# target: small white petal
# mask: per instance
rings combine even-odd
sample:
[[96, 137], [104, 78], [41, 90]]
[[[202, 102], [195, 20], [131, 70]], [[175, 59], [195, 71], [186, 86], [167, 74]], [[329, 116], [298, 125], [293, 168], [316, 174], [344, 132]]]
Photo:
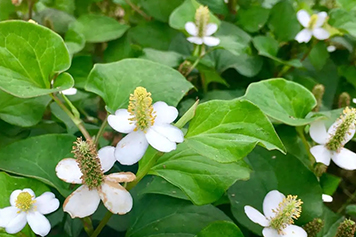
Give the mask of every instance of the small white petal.
[[256, 209], [248, 205], [244, 207], [244, 209], [245, 213], [249, 219], [255, 223], [256, 223], [264, 227], [268, 227], [270, 223], [269, 222], [265, 216]]
[[356, 168], [356, 153], [353, 152], [345, 148], [342, 148], [339, 153], [335, 152], [332, 153], [332, 157], [331, 158], [335, 164], [342, 168], [346, 170], [355, 170]]
[[356, 98], [354, 98], [353, 97], [352, 102], [356, 104]]
[[192, 43], [199, 45], [202, 45], [203, 43], [203, 39], [199, 37], [194, 36], [192, 37], [188, 37], [187, 40]]
[[281, 202], [282, 202], [285, 197], [285, 195], [276, 190], [271, 190], [265, 197], [263, 203], [263, 209], [264, 215], [268, 218], [274, 217], [276, 213], [273, 212], [273, 210], [276, 210]]
[[196, 25], [194, 25], [196, 24], [192, 22], [188, 22], [185, 24], [185, 28], [188, 33], [193, 36], [197, 36], [198, 32], [198, 29]]
[[309, 132], [312, 139], [319, 144], [325, 144], [327, 141], [329, 136], [326, 129], [324, 122], [319, 120], [310, 124], [310, 127]]
[[12, 220], [18, 215], [18, 208], [14, 207], [15, 206], [11, 206], [9, 207], [5, 207], [7, 208], [0, 209], [0, 227], [4, 227], [5, 228], [9, 223]]
[[68, 183], [79, 184], [83, 183], [82, 182], [81, 178], [83, 174], [82, 173], [75, 159], [71, 158], [65, 158], [58, 163], [56, 167], [56, 173], [57, 177], [64, 181]]
[[159, 151], [164, 152], [169, 152], [176, 149], [176, 143], [171, 141], [166, 137], [160, 133], [159, 133], [152, 128], [152, 127], [148, 129], [145, 135], [148, 142], [152, 147]]
[[218, 25], [214, 23], [209, 23], [206, 27], [206, 34], [204, 35], [209, 36], [213, 34], [217, 31], [218, 27]]
[[286, 234], [280, 236], [289, 237], [307, 237], [307, 235], [306, 231], [302, 228], [298, 226], [294, 225], [289, 225], [282, 231]]
[[313, 33], [314, 37], [320, 40], [324, 40], [329, 38], [330, 37], [330, 33], [326, 30], [322, 28], [315, 28], [312, 33]]
[[106, 176], [105, 175], [105, 179], [109, 181], [118, 183], [127, 182], [131, 182], [136, 179], [136, 175], [130, 172], [120, 172], [118, 173], [113, 173]]
[[136, 126], [134, 122], [128, 119], [132, 117], [128, 111], [126, 110], [128, 109], [120, 109], [115, 112], [115, 115], [109, 115], [108, 118], [108, 124], [115, 130], [122, 133], [129, 133], [134, 130]]
[[309, 42], [312, 36], [312, 31], [311, 31], [308, 29], [304, 29], [302, 30], [296, 35], [295, 40], [299, 42], [300, 43], [305, 42], [305, 43]]
[[27, 214], [27, 221], [29, 225], [34, 233], [41, 236], [45, 236], [50, 232], [51, 228], [50, 222], [48, 220], [45, 216], [40, 213], [36, 211], [37, 212], [31, 212]]
[[54, 194], [50, 192], [45, 192], [40, 196], [36, 198], [36, 201], [35, 206], [36, 204], [36, 210], [42, 214], [48, 214], [53, 212], [58, 209], [60, 204], [58, 199], [56, 199]]
[[6, 232], [10, 234], [14, 234], [17, 233], [22, 230], [25, 226], [27, 222], [26, 217], [26, 213], [22, 212], [18, 214], [17, 214], [15, 218], [11, 219], [5, 228]]
[[126, 165], [131, 165], [136, 163], [142, 158], [146, 151], [148, 146], [148, 142], [143, 131], [134, 131], [125, 136], [117, 145], [115, 151], [115, 156], [116, 158], [121, 164]]
[[168, 106], [165, 102], [159, 101], [153, 104], [153, 108], [156, 114], [155, 123], [172, 123], [178, 116], [178, 111], [175, 107], [171, 106]]
[[332, 202], [333, 201], [333, 197], [329, 195], [325, 194], [322, 194], [322, 198], [323, 202]]
[[10, 198], [10, 202], [11, 206], [15, 206], [14, 207], [16, 206], [16, 202], [18, 195], [22, 192], [24, 191], [21, 190], [15, 190], [11, 193]]
[[104, 173], [110, 170], [113, 166], [116, 160], [115, 155], [115, 147], [111, 146], [105, 146], [98, 151], [98, 156], [100, 160], [101, 165]]
[[100, 202], [100, 198], [97, 190], [96, 189], [90, 190], [89, 189], [86, 185], [82, 185], [69, 196], [68, 196], [63, 205], [63, 210], [68, 213], [69, 213], [72, 218], [78, 217], [79, 218], [83, 218], [92, 215], [96, 210], [97, 209]]
[[105, 181], [101, 186], [99, 190], [99, 194], [106, 208], [111, 212], [115, 214], [119, 214], [121, 215], [125, 214], [131, 210], [133, 205], [133, 200], [130, 193], [124, 188], [119, 184], [113, 182], [107, 181]]
[[208, 46], [218, 46], [216, 45], [220, 44], [220, 39], [215, 37], [209, 36], [205, 36], [203, 39], [203, 43]]
[[182, 131], [178, 128], [172, 125], [168, 124], [156, 124], [149, 129], [153, 129], [157, 132], [169, 139], [169, 140], [173, 142], [180, 143], [184, 141], [184, 135]]
[[330, 52], [334, 52], [336, 49], [337, 48], [333, 45], [329, 45], [327, 48], [327, 51]]
[[269, 227], [270, 228], [264, 228], [262, 232], [263, 236], [266, 237], [282, 237], [282, 235], [279, 235], [277, 230], [274, 229]]
[[318, 17], [315, 23], [315, 26], [313, 27], [317, 28], [321, 27], [324, 24], [327, 17], [327, 13], [325, 12], [319, 12], [317, 15]]
[[310, 16], [307, 11], [303, 10], [299, 10], [297, 13], [297, 18], [301, 25], [305, 27], [308, 27], [310, 20]]
[[77, 89], [75, 88], [71, 88], [69, 89], [64, 90], [63, 89], [62, 94], [67, 95], [75, 95], [77, 93]]
[[331, 158], [331, 152], [323, 145], [319, 145], [312, 147], [310, 150], [311, 153], [314, 157], [316, 161], [317, 162], [325, 164], [327, 166], [329, 166]]

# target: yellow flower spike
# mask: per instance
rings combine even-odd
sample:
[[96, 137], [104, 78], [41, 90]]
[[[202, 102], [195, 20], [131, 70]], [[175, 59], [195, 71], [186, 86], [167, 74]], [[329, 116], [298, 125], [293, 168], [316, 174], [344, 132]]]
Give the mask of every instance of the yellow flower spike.
[[36, 200], [33, 200], [33, 196], [31, 196], [31, 194], [27, 192], [21, 192], [18, 196], [15, 202], [16, 203], [16, 207], [21, 210], [18, 212], [24, 211], [22, 212], [27, 212], [33, 208], [33, 204], [36, 203]]

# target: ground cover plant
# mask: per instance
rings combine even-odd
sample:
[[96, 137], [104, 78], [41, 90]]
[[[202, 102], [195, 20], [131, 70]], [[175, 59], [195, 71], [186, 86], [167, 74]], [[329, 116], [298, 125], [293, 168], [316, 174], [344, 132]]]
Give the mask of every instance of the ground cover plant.
[[356, 155], [355, 151], [356, 97], [356, 1], [349, 0], [26, 0], [0, 0], [0, 237], [60, 236], [193, 237], [254, 237], [352, 237], [356, 228]]

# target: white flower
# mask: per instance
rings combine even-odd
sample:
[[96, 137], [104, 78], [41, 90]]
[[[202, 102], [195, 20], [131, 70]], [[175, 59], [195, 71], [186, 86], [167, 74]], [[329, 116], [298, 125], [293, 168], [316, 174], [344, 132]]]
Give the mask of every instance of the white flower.
[[297, 18], [301, 25], [305, 27], [306, 28], [302, 30], [296, 35], [295, 40], [296, 40], [300, 43], [305, 42], [309, 42], [312, 36], [320, 40], [324, 40], [330, 37], [330, 35], [328, 31], [322, 28], [322, 27], [325, 22], [327, 18], [327, 13], [325, 12], [320, 12], [317, 14], [313, 14], [311, 17], [305, 10], [301, 10], [297, 12]]
[[120, 109], [115, 112], [115, 115], [108, 115], [108, 124], [115, 130], [122, 133], [128, 133], [117, 145], [115, 152], [116, 159], [122, 164], [127, 165], [131, 165], [139, 161], [143, 156], [149, 144], [160, 152], [169, 152], [176, 149], [176, 143], [181, 143], [185, 139], [182, 131], [176, 127], [170, 124], [178, 117], [178, 111], [174, 106], [169, 106], [164, 102], [159, 101], [151, 105], [152, 100], [149, 93], [142, 87], [138, 87], [130, 97], [129, 109]]
[[11, 206], [6, 208], [0, 209], [0, 227], [5, 228], [6, 232], [10, 234], [14, 234], [20, 232], [25, 226], [27, 222], [35, 234], [42, 236], [46, 236], [50, 232], [51, 226], [49, 220], [43, 215], [51, 213], [57, 210], [60, 204], [58, 200], [53, 193], [49, 192], [45, 192], [40, 196], [36, 198], [34, 192], [30, 189], [25, 189], [21, 190], [17, 190], [13, 191], [10, 197], [10, 202]]
[[[83, 175], [76, 159], [67, 158], [60, 161], [56, 167], [56, 173], [59, 178], [68, 183], [77, 184], [83, 184], [69, 196], [68, 196], [63, 205], [64, 211], [69, 213], [72, 218], [78, 217], [81, 218], [92, 215], [96, 210], [101, 200], [102, 200], [106, 208], [114, 214], [125, 214], [131, 210], [133, 203], [130, 193], [118, 183], [123, 182], [130, 182], [135, 179], [135, 175], [130, 172], [126, 172], [114, 173], [104, 176], [101, 184], [99, 187], [90, 189], [83, 181], [82, 177]], [[98, 151], [98, 155], [103, 172], [106, 172], [112, 168], [115, 162], [114, 152], [115, 148], [111, 146], [107, 146], [102, 148]]]
[[224, 0], [225, 3], [228, 3], [228, 0]]
[[[248, 205], [244, 207], [244, 210], [249, 219], [265, 228], [264, 228], [262, 233], [264, 237], [307, 237], [305, 230], [298, 226], [291, 224], [292, 219], [298, 218], [301, 210], [300, 206], [302, 202], [300, 200], [296, 200], [296, 196], [292, 196], [290, 195], [286, 198], [283, 194], [276, 190], [272, 190], [265, 197], [263, 203], [263, 211], [264, 215], [256, 209]], [[273, 223], [276, 217], [278, 217], [277, 223], [279, 223], [279, 227], [273, 227]]]
[[207, 24], [206, 29], [204, 32], [204, 34], [199, 36], [199, 30], [197, 26], [196, 26], [194, 22], [186, 22], [185, 27], [186, 31], [192, 36], [187, 38], [188, 41], [195, 44], [200, 45], [204, 44], [208, 46], [216, 46], [220, 43], [220, 39], [215, 37], [210, 36], [216, 32], [218, 28], [217, 24], [213, 23], [211, 23]]
[[75, 95], [77, 93], [77, 89], [75, 88], [71, 88], [69, 89], [68, 89], [61, 91], [62, 94], [67, 95]]
[[323, 202], [332, 202], [333, 201], [333, 197], [329, 195], [325, 194], [322, 194], [322, 198]]
[[[331, 138], [334, 136], [337, 129], [340, 125], [341, 120], [337, 120], [327, 131], [323, 121], [317, 121], [312, 123], [309, 130], [311, 138], [317, 143], [320, 144], [315, 146], [310, 149], [310, 151], [315, 158], [317, 162], [323, 163], [327, 166], [329, 166], [331, 160], [333, 160], [335, 164], [344, 169], [349, 170], [356, 170], [356, 154], [353, 152], [341, 146], [340, 149], [335, 151], [328, 149], [327, 145]], [[352, 126], [346, 133], [340, 142], [340, 145], [343, 146], [350, 140], [351, 140], [355, 133], [355, 126]]]
[[354, 98], [353, 97], [352, 102], [356, 104], [356, 98]]
[[336, 49], [337, 48], [333, 45], [329, 45], [327, 48], [327, 51], [330, 52], [334, 52]]

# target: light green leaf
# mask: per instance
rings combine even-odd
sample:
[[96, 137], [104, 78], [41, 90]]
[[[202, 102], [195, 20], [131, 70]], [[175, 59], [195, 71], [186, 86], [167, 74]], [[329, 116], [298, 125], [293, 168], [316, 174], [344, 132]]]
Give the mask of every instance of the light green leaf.
[[256, 105], [266, 114], [272, 118], [283, 123], [293, 126], [299, 126], [308, 124], [316, 119], [316, 117], [310, 118], [305, 118], [308, 113], [316, 106], [316, 100], [311, 92], [299, 84], [297, 83], [280, 78], [276, 78], [253, 83], [251, 83], [247, 89], [244, 98], [252, 102]]
[[46, 8], [37, 13], [34, 19], [42, 25], [46, 26], [50, 26], [55, 32], [63, 34], [68, 30], [68, 25], [76, 20], [74, 16], [73, 16], [68, 13], [58, 10], [50, 8]]
[[164, 65], [141, 59], [126, 59], [118, 62], [106, 64], [96, 64], [90, 74], [85, 89], [97, 94], [103, 98], [109, 111], [113, 112], [118, 109], [127, 107], [129, 99], [129, 95], [133, 92], [136, 87], [141, 86], [145, 87], [152, 95], [153, 101], [165, 101], [168, 105], [176, 106], [181, 99], [192, 86], [178, 71]]
[[71, 135], [57, 134], [48, 134], [46, 135], [38, 136], [15, 142], [0, 149], [0, 170], [19, 175], [36, 179], [57, 189], [65, 197], [71, 192], [69, 189], [69, 184], [62, 181], [56, 176], [55, 168], [59, 161], [65, 158], [74, 157], [71, 153], [73, 142], [75, 141], [75, 137]]
[[343, 8], [346, 10], [351, 11], [351, 10], [355, 10], [356, 6], [356, 2], [355, 1], [345, 0], [337, 0], [337, 3]]
[[79, 52], [84, 48], [85, 44], [85, 37], [82, 33], [72, 30], [74, 29], [70, 29], [66, 32], [65, 37], [65, 43], [68, 49], [70, 55], [72, 55]]
[[173, 51], [163, 51], [147, 48], [143, 49], [143, 51], [144, 54], [139, 58], [146, 59], [156, 62], [166, 65], [170, 67], [177, 67], [182, 63], [184, 59], [182, 55]]
[[244, 236], [240, 230], [233, 222], [225, 221], [217, 221], [211, 223], [200, 232], [199, 233], [196, 237], [211, 237], [215, 236], [234, 237], [244, 237]]
[[343, 9], [339, 8], [338, 8], [331, 10], [329, 14], [330, 18], [329, 22], [333, 27], [338, 28], [338, 29], [348, 33], [354, 37], [356, 37], [356, 15], [354, 11], [347, 11]]
[[64, 71], [70, 67], [70, 58], [66, 47], [61, 37], [52, 31], [44, 27], [32, 23], [21, 21], [6, 21], [0, 23], [0, 89], [1, 89], [15, 96], [26, 98], [39, 96], [62, 90], [67, 89], [73, 86], [73, 80], [70, 75], [60, 74], [55, 80], [56, 87], [51, 88], [51, 81], [57, 73]]
[[34, 125], [41, 121], [44, 112], [51, 99], [49, 96], [44, 96], [33, 98], [26, 99], [15, 97], [0, 90], [0, 118], [9, 123], [19, 126], [25, 127], [29, 127]]
[[91, 14], [83, 15], [78, 18], [76, 22], [75, 22], [69, 27], [79, 33], [83, 34], [87, 42], [93, 43], [104, 42], [116, 39], [120, 37], [128, 30], [129, 26], [124, 24], [121, 24], [113, 18], [101, 15]]
[[269, 16], [270, 10], [259, 6], [252, 6], [252, 7], [245, 9], [240, 9], [239, 11], [237, 24], [245, 30], [251, 33], [259, 31], [265, 24], [267, 21]]

